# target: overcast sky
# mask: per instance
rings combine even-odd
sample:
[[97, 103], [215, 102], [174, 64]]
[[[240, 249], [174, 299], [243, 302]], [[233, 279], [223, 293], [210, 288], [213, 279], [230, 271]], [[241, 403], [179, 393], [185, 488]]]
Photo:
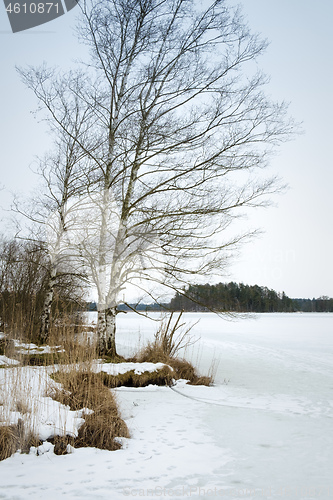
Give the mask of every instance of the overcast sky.
[[[281, 147], [278, 155], [273, 159], [270, 171], [279, 174], [290, 187], [285, 194], [274, 199], [276, 206], [250, 214], [247, 224], [260, 226], [264, 231], [263, 235], [244, 247], [225, 280], [261, 285], [281, 291], [292, 297], [317, 297], [321, 295], [333, 296], [333, 245], [332, 226], [333, 204], [332, 134], [333, 98], [332, 32], [333, 0], [321, 0], [315, 2], [308, 0], [243, 0], [243, 11], [253, 31], [258, 31], [271, 42], [266, 54], [259, 60], [259, 65], [272, 79], [266, 90], [274, 99], [290, 101], [290, 113], [298, 121], [303, 123], [304, 133]], [[44, 124], [39, 122], [31, 112], [36, 108], [36, 102], [30, 92], [24, 88], [15, 70], [15, 65], [37, 65], [45, 61], [49, 64], [68, 68], [74, 58], [86, 58], [85, 49], [77, 43], [73, 30], [75, 23], [75, 10], [39, 28], [15, 34], [11, 32], [3, 2], [0, 6], [1, 79], [0, 83], [1, 137], [0, 159], [1, 169], [0, 185], [6, 187], [0, 193], [2, 208], [9, 208], [10, 192], [28, 193], [37, 181], [31, 169], [36, 155], [42, 156], [48, 147], [49, 141]], [[8, 213], [1, 210], [0, 233], [8, 231]]]

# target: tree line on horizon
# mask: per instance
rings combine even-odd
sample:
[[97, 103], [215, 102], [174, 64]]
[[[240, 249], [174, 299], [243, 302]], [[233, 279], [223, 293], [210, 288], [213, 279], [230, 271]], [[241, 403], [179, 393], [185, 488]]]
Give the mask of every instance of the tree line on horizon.
[[268, 288], [264, 286], [252, 285], [246, 285], [242, 283], [229, 282], [225, 283], [197, 285], [190, 286], [184, 289], [184, 295], [178, 292], [176, 294], [170, 302], [170, 309], [175, 311], [179, 310], [190, 311], [204, 311], [208, 310], [240, 312], [333, 312], [333, 299], [325, 296], [316, 299], [292, 298], [288, 297], [284, 292], [280, 293]]
[[[258, 313], [271, 312], [333, 312], [333, 299], [326, 296], [322, 296], [318, 298], [290, 298], [284, 292], [280, 293], [268, 288], [264, 286], [252, 285], [246, 285], [242, 283], [229, 282], [225, 283], [197, 285], [192, 285], [184, 288], [184, 293], [177, 292], [169, 303], [133, 304], [126, 305], [124, 304], [119, 305], [119, 310], [127, 311], [131, 310], [146, 311], [153, 311], [166, 310], [170, 311], [201, 312], [209, 311], [230, 312], [254, 312]], [[94, 302], [89, 302], [87, 308], [91, 311], [97, 310], [97, 304]]]

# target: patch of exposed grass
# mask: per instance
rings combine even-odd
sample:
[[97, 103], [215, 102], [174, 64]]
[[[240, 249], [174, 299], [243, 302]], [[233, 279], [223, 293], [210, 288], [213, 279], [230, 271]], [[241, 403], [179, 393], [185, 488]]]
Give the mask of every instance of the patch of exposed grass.
[[42, 441], [38, 438], [32, 433], [30, 431], [25, 437], [23, 441], [20, 445], [21, 454], [22, 453], [29, 454], [31, 446], [32, 447], [36, 447], [36, 448], [41, 445], [42, 445]]
[[0, 426], [0, 461], [7, 459], [17, 451], [21, 449], [21, 453], [29, 453], [31, 446], [38, 446], [43, 443], [35, 436], [30, 432], [26, 434], [25, 431], [23, 421], [19, 419], [18, 424], [14, 425], [6, 425]]
[[157, 385], [161, 386], [170, 385], [175, 377], [172, 369], [168, 366], [165, 366], [153, 372], [145, 371], [139, 374], [132, 370], [128, 371], [122, 374], [115, 375], [111, 375], [104, 372], [100, 373], [102, 381], [106, 386], [110, 388], [114, 388], [122, 386], [133, 387], [144, 387], [150, 385]]
[[17, 432], [17, 426], [11, 425], [9, 426], [0, 426], [0, 461], [4, 460], [14, 454], [19, 448], [19, 442]]
[[198, 375], [195, 367], [188, 361], [183, 359], [175, 358], [170, 358], [168, 363], [174, 370], [177, 379], [183, 379], [188, 380], [188, 383], [192, 385], [203, 385], [210, 386], [213, 382], [213, 377], [209, 375], [207, 376], [202, 376]]
[[160, 362], [170, 366], [174, 370], [173, 375], [173, 379], [183, 379], [188, 380], [188, 383], [194, 385], [205, 385], [210, 386], [213, 382], [213, 376], [200, 376], [193, 365], [187, 360], [175, 357], [170, 357], [166, 355], [158, 348], [151, 344], [147, 346], [144, 350], [140, 352], [138, 356], [132, 359], [138, 362], [151, 362], [155, 363]]
[[116, 438], [121, 437], [129, 437], [129, 433], [126, 425], [119, 414], [114, 396], [111, 392], [104, 384], [100, 375], [87, 370], [87, 371], [56, 372], [53, 376], [54, 379], [62, 384], [63, 389], [55, 392], [52, 397], [63, 404], [68, 405], [72, 411], [87, 408], [94, 411], [84, 415], [85, 423], [80, 427], [78, 435], [72, 442], [68, 442], [68, 438], [56, 439], [59, 452], [64, 451], [65, 445], [70, 444], [75, 447], [94, 447], [109, 450], [115, 450], [121, 447]]

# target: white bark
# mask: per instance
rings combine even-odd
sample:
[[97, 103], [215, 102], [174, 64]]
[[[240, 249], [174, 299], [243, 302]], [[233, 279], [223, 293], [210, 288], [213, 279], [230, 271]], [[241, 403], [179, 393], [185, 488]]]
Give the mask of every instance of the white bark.
[[52, 265], [50, 273], [48, 286], [44, 302], [43, 311], [41, 317], [40, 340], [45, 343], [48, 340], [50, 329], [51, 311], [54, 294], [54, 289], [56, 281], [57, 273], [57, 267], [54, 265]]
[[116, 307], [111, 307], [107, 309], [98, 312], [98, 348], [100, 354], [107, 354], [112, 357], [117, 356], [115, 340], [116, 324]]

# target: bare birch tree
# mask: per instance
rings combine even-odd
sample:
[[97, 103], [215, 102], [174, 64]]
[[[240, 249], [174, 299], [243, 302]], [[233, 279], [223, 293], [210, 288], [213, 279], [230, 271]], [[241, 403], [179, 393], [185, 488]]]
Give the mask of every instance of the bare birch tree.
[[[71, 291], [78, 290], [80, 282], [85, 278], [82, 265], [76, 254], [70, 254], [71, 247], [68, 243], [67, 233], [71, 230], [70, 222], [73, 218], [72, 213], [76, 213], [75, 203], [82, 193], [83, 188], [87, 192], [88, 184], [85, 172], [87, 155], [77, 141], [82, 140], [91, 124], [89, 117], [89, 110], [78, 104], [77, 100], [73, 99], [69, 102], [64, 103], [57, 109], [61, 113], [62, 127], [57, 126], [57, 122], [50, 122], [50, 132], [55, 138], [53, 150], [45, 155], [44, 159], [39, 159], [37, 172], [42, 180], [37, 197], [28, 200], [28, 204], [26, 208], [15, 199], [15, 211], [22, 215], [32, 223], [29, 233], [29, 239], [43, 246], [48, 257], [47, 276], [44, 302], [40, 319], [40, 341], [46, 342], [49, 336], [52, 304], [54, 299], [56, 286], [68, 285], [70, 279], [72, 284]], [[33, 227], [39, 227], [38, 235], [35, 234]]]
[[[208, 1], [201, 4], [192, 0], [103, 0], [99, 2], [80, 1], [81, 16], [78, 31], [79, 37], [90, 48], [91, 60], [80, 68], [81, 80], [70, 75], [56, 76], [44, 67], [21, 72], [25, 82], [35, 93], [50, 114], [50, 118], [72, 138], [72, 133], [62, 118], [63, 105], [75, 99], [95, 118], [90, 140], [78, 138], [77, 142], [90, 160], [87, 175], [89, 189], [102, 193], [101, 215], [96, 256], [99, 269], [110, 267], [109, 284], [99, 311], [100, 352], [116, 355], [115, 338], [117, 305], [125, 269], [131, 269], [141, 280], [139, 284], [151, 293], [149, 287], [141, 283], [157, 282], [175, 291], [200, 276], [219, 275], [225, 266], [227, 250], [235, 247], [247, 234], [230, 236], [229, 226], [242, 208], [262, 205], [278, 187], [275, 179], [258, 180], [257, 171], [266, 165], [272, 148], [289, 136], [293, 125], [286, 120], [286, 106], [271, 101], [264, 93], [265, 77], [256, 71], [255, 61], [266, 48], [266, 43], [249, 31], [238, 10], [228, 6], [224, 0]], [[110, 192], [120, 212], [113, 234], [112, 261], [108, 262], [109, 236], [108, 223], [111, 213]], [[157, 240], [156, 251], [148, 253], [147, 248], [153, 249]], [[99, 144], [95, 149], [90, 148], [91, 143]]]
[[49, 258], [49, 269], [48, 280], [43, 309], [41, 316], [40, 339], [42, 342], [46, 342], [49, 336], [52, 304], [54, 297], [55, 287], [60, 274], [64, 273], [78, 276], [78, 271], [77, 266], [69, 268], [69, 261], [68, 247], [63, 245], [66, 238], [68, 213], [70, 209], [70, 202], [73, 197], [77, 197], [80, 191], [78, 167], [81, 151], [78, 152], [75, 146], [75, 140], [70, 141], [66, 135], [65, 140], [59, 141], [57, 150], [52, 156], [50, 155], [45, 159], [44, 164], [40, 166], [40, 172], [45, 182], [47, 189], [45, 200], [45, 204], [48, 211], [48, 217], [44, 219], [46, 241]]

